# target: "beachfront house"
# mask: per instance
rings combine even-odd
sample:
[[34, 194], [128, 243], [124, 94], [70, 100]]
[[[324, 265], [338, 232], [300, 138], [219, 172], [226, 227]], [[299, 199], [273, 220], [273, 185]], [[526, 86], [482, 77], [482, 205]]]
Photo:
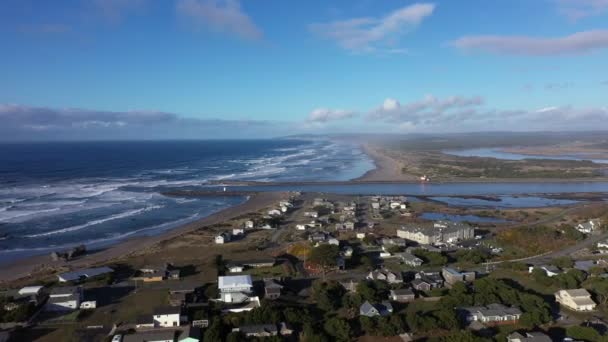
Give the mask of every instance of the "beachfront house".
[[222, 276], [218, 277], [218, 288], [220, 292], [220, 299], [218, 300], [228, 303], [241, 303], [249, 299], [249, 295], [250, 295], [252, 291], [253, 285], [252, 279], [250, 275], [240, 275], [236, 276]]
[[113, 273], [115, 271], [109, 267], [100, 267], [96, 268], [86, 268], [64, 273], [57, 275], [59, 282], [66, 282], [83, 281], [87, 279], [102, 276]]
[[164, 307], [159, 307], [154, 310], [153, 317], [154, 327], [175, 327], [180, 326], [185, 319], [182, 315], [181, 307], [168, 306]]
[[589, 292], [585, 289], [581, 289], [561, 290], [555, 293], [555, 298], [558, 303], [562, 306], [574, 311], [592, 311], [596, 308], [596, 303], [592, 300]]
[[223, 232], [221, 233], [215, 237], [215, 243], [218, 244], [223, 244], [231, 241], [231, 234], [228, 232]]
[[46, 310], [51, 311], [69, 311], [79, 309], [82, 301], [83, 296], [83, 292], [82, 287], [76, 286], [72, 286], [70, 287], [57, 287], [52, 289], [49, 295], [49, 298], [45, 307]]
[[476, 272], [461, 272], [451, 268], [443, 267], [441, 274], [447, 285], [452, 285], [458, 282], [470, 282], [475, 280], [476, 276]]
[[393, 272], [386, 270], [376, 270], [371, 272], [367, 275], [366, 279], [371, 280], [376, 280], [385, 281], [390, 284], [404, 283], [403, 282], [403, 278], [400, 272]]

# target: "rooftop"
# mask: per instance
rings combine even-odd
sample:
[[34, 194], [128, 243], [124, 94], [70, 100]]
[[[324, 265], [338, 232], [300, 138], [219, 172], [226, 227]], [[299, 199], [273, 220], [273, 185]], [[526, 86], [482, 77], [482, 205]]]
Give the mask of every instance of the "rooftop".
[[222, 276], [218, 277], [218, 288], [220, 289], [224, 288], [239, 287], [253, 287], [251, 276], [249, 275], [237, 275], [235, 276]]

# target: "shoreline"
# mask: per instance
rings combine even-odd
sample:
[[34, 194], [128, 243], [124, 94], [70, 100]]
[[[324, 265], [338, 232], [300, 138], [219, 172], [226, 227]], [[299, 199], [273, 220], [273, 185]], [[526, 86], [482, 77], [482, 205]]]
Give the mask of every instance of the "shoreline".
[[75, 268], [82, 268], [91, 267], [98, 264], [112, 262], [136, 253], [144, 252], [162, 242], [188, 233], [200, 228], [224, 222], [244, 214], [261, 210], [289, 196], [287, 192], [265, 192], [250, 195], [245, 202], [222, 210], [205, 217], [169, 230], [157, 235], [136, 237], [121, 241], [104, 249], [91, 251], [85, 255], [70, 261], [52, 261], [49, 254], [28, 257], [11, 262], [0, 264], [0, 284], [16, 281], [36, 275], [49, 275]]

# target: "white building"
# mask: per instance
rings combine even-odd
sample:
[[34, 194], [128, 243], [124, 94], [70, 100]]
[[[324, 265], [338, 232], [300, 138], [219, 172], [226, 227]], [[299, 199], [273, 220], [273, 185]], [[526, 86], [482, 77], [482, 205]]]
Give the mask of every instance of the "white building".
[[233, 236], [244, 235], [244, 233], [245, 233], [243, 228], [233, 228], [232, 234]]
[[215, 237], [215, 243], [218, 244], [223, 244], [231, 241], [231, 234], [227, 232], [223, 232]]
[[254, 221], [250, 220], [246, 221], [244, 225], [246, 229], [253, 229], [254, 227]]
[[282, 214], [282, 212], [280, 210], [276, 209], [271, 209], [273, 210], [269, 210], [268, 213], [269, 216], [281, 216]]
[[153, 317], [154, 327], [175, 327], [180, 326], [182, 321], [183, 321], [181, 313], [181, 307], [161, 307], [154, 310]]
[[249, 294], [251, 294], [253, 286], [252, 280], [250, 275], [239, 275], [237, 276], [222, 276], [218, 277], [218, 288], [220, 292], [220, 300], [227, 303], [240, 303], [248, 299], [249, 299]]
[[437, 221], [432, 224], [413, 224], [404, 226], [397, 230], [397, 237], [404, 238], [422, 244], [426, 244], [451, 243], [462, 240], [474, 239], [474, 229], [467, 224], [454, 222]]
[[596, 308], [596, 303], [592, 300], [589, 292], [585, 289], [573, 289], [571, 290], [561, 290], [555, 293], [555, 298], [558, 303], [563, 306], [574, 311], [592, 311]]
[[28, 286], [19, 290], [18, 293], [21, 296], [38, 296], [40, 293], [43, 287], [44, 286]]
[[83, 292], [81, 287], [59, 287], [51, 290], [46, 306], [46, 310], [53, 311], [66, 311], [79, 309], [82, 301]]
[[601, 223], [599, 219], [594, 219], [581, 224], [578, 224], [575, 228], [581, 232], [585, 234], [590, 234], [600, 229]]

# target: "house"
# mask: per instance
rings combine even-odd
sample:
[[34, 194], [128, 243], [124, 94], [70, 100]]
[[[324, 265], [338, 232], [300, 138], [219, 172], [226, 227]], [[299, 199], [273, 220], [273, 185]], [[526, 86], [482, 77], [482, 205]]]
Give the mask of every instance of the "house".
[[354, 251], [352, 247], [348, 246], [346, 246], [342, 248], [341, 252], [344, 257], [352, 257]]
[[583, 271], [590, 274], [590, 270], [598, 265], [598, 262], [594, 260], [578, 260], [574, 262], [574, 268]]
[[135, 325], [136, 329], [141, 329], [154, 328], [154, 323], [153, 316], [148, 314], [146, 315], [139, 315], [136, 319], [136, 323]]
[[168, 279], [179, 280], [181, 276], [181, 271], [178, 269], [175, 269], [167, 271], [167, 277]]
[[452, 243], [463, 240], [474, 239], [474, 229], [465, 223], [457, 222], [438, 221], [433, 223], [421, 223], [406, 225], [397, 230], [397, 236], [409, 240], [414, 241], [420, 244], [426, 244], [428, 245], [440, 243]]
[[267, 259], [256, 259], [242, 262], [243, 265], [247, 267], [256, 268], [269, 267], [273, 267], [277, 261], [273, 258], [269, 258]]
[[496, 303], [494, 304], [490, 304], [486, 306], [474, 307], [470, 307], [462, 309], [465, 314], [465, 318], [467, 322], [478, 322], [491, 325], [509, 324], [513, 324], [517, 323], [522, 314], [521, 310], [516, 307], [511, 307]]
[[253, 229], [255, 225], [254, 221], [250, 220], [249, 220], [244, 223], [244, 227], [247, 229]]
[[360, 282], [353, 280], [355, 279], [351, 279], [342, 281], [339, 282], [342, 287], [349, 292], [355, 292], [357, 291], [357, 287], [359, 283]]
[[189, 326], [182, 330], [181, 332], [178, 336], [177, 342], [198, 342], [202, 341], [202, 332], [200, 328], [196, 327]]
[[404, 248], [407, 247], [407, 242], [405, 239], [401, 238], [382, 238], [381, 240], [381, 244], [383, 248], [383, 249], [391, 247], [396, 246]]
[[165, 307], [159, 307], [155, 309], [153, 313], [153, 317], [154, 327], [176, 327], [181, 325], [182, 319], [181, 307], [175, 307], [167, 306]]
[[366, 278], [366, 279], [371, 280], [379, 280], [388, 282], [390, 284], [403, 283], [403, 278], [399, 271], [395, 273], [387, 270], [376, 270], [371, 272], [370, 272]]
[[561, 290], [555, 293], [555, 298], [558, 303], [563, 306], [571, 310], [576, 311], [592, 311], [596, 308], [596, 303], [592, 300], [589, 292], [585, 289], [581, 289]]
[[268, 279], [270, 280], [264, 280], [265, 296], [265, 298], [273, 300], [279, 298], [281, 295], [281, 291], [283, 287], [282, 285], [277, 282], [273, 279]]
[[411, 301], [415, 299], [415, 295], [413, 291], [410, 289], [397, 289], [395, 290], [391, 290], [390, 293], [390, 299], [397, 302], [407, 302]]
[[237, 328], [233, 328], [232, 332], [233, 331], [239, 332], [243, 333], [246, 337], [269, 337], [278, 335], [278, 330], [276, 325], [272, 324], [262, 324], [260, 325], [251, 325], [241, 326]]
[[517, 332], [513, 332], [507, 336], [507, 342], [552, 342], [552, 340], [549, 336], [544, 333], [540, 332], [527, 332], [523, 335]]
[[403, 263], [411, 267], [419, 267], [423, 264], [423, 260], [407, 252], [403, 252], [405, 253], [396, 253], [394, 256], [400, 259], [402, 263]]
[[215, 243], [218, 244], [223, 244], [231, 241], [231, 234], [227, 232], [223, 232], [221, 233], [215, 237]]
[[597, 248], [601, 250], [603, 250], [603, 252], [607, 252], [605, 251], [608, 250], [608, 240], [604, 240], [597, 243]]
[[539, 266], [529, 266], [528, 270], [531, 274], [535, 269], [539, 269], [543, 271], [548, 277], [552, 277], [562, 273], [562, 270], [556, 266], [552, 265], [541, 265]]
[[325, 242], [327, 238], [327, 234], [323, 232], [316, 232], [309, 235], [308, 240], [313, 243], [316, 243]]
[[444, 282], [439, 272], [427, 272], [421, 271], [416, 274], [414, 279], [411, 283], [413, 288], [419, 291], [429, 291], [435, 288], [439, 288], [443, 287]]
[[50, 293], [45, 309], [49, 311], [66, 311], [79, 309], [82, 301], [83, 295], [83, 291], [81, 287], [74, 286], [70, 287], [61, 287], [53, 288]]
[[303, 231], [307, 229], [307, 225], [305, 224], [297, 224], [296, 226], [296, 230], [301, 230]]
[[140, 332], [133, 334], [128, 334], [123, 336], [123, 342], [175, 342], [175, 331], [162, 330], [164, 331], [156, 331]]
[[475, 272], [460, 272], [454, 269], [445, 267], [442, 270], [441, 274], [443, 278], [448, 285], [452, 285], [458, 282], [470, 282], [475, 280], [476, 276]]
[[336, 266], [338, 270], [345, 270], [346, 268], [346, 263], [345, 259], [341, 256], [338, 256], [336, 259]]
[[268, 213], [269, 216], [274, 217], [280, 216], [282, 215], [282, 211], [277, 209], [271, 209], [273, 210], [269, 210]]
[[310, 211], [308, 212], [304, 212], [304, 216], [307, 217], [314, 218], [318, 218], [319, 216], [318, 212], [314, 211]]
[[590, 234], [600, 229], [601, 225], [601, 221], [598, 219], [594, 219], [581, 224], [578, 224], [575, 228], [581, 232], [585, 234]]
[[351, 221], [348, 221], [343, 223], [343, 229], [345, 230], [349, 230], [351, 231], [355, 229], [355, 223]]
[[238, 263], [233, 263], [231, 262], [226, 265], [227, 268], [230, 273], [238, 273], [243, 272], [244, 268], [244, 267], [242, 264]]
[[326, 241], [328, 244], [333, 245], [339, 246], [340, 245], [340, 241], [337, 238], [333, 237], [329, 237]]
[[59, 282], [83, 281], [89, 278], [100, 276], [113, 273], [115, 271], [109, 267], [99, 267], [97, 268], [90, 268], [82, 269], [70, 272], [68, 272], [57, 275]]
[[[222, 312], [226, 313], [230, 312], [235, 313], [247, 312], [260, 307], [261, 305], [260, 300], [258, 296], [250, 297], [245, 296], [245, 297], [244, 301], [239, 303], [236, 305], [232, 305], [222, 310]], [[236, 303], [238, 302], [234, 302], [232, 303]]]
[[233, 236], [237, 236], [244, 235], [245, 233], [244, 228], [233, 228], [232, 234]]
[[366, 300], [360, 307], [360, 315], [369, 317], [386, 316], [390, 315], [393, 311], [393, 307], [388, 301], [384, 301], [381, 303], [377, 303], [373, 304]]
[[39, 296], [41, 293], [42, 288], [43, 290], [43, 286], [29, 286], [19, 289], [18, 292], [17, 292], [19, 296]]
[[357, 239], [364, 239], [366, 237], [366, 233], [357, 233], [356, 236]]
[[218, 289], [220, 292], [220, 300], [227, 303], [241, 303], [249, 299], [249, 295], [252, 291], [253, 285], [252, 280], [250, 275], [240, 275], [238, 276], [222, 276], [218, 277]]

